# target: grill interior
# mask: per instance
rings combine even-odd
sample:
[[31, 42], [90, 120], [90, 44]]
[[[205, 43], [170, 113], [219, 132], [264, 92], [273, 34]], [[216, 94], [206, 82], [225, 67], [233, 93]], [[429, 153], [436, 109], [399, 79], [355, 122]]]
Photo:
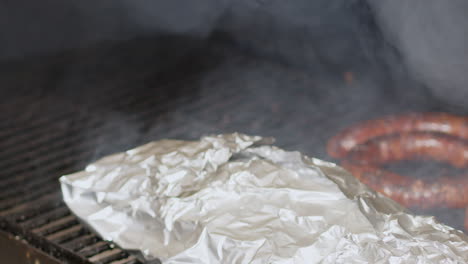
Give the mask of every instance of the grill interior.
[[[167, 76], [158, 76], [159, 70], [144, 63], [137, 64], [141, 67], [133, 70], [135, 63], [127, 62], [124, 70], [126, 75], [110, 79], [105, 73], [100, 72], [95, 79], [87, 65], [96, 63], [103, 49], [99, 47], [90, 50], [73, 52], [45, 58], [39, 58], [2, 65], [1, 83], [10, 88], [2, 91], [0, 135], [0, 228], [38, 248], [63, 263], [97, 263], [130, 264], [141, 263], [138, 259], [109, 242], [104, 241], [82, 224], [68, 209], [62, 200], [58, 179], [62, 175], [82, 169], [87, 163], [103, 155], [135, 146], [151, 139], [140, 132], [138, 138], [127, 133], [123, 124], [134, 124], [133, 129], [142, 129], [145, 125], [163, 119], [168, 104], [177, 103], [170, 99], [176, 97], [181, 88], [175, 89], [163, 84]], [[82, 69], [69, 71], [70, 74], [77, 74], [80, 81], [93, 83], [81, 89], [64, 85], [54, 72], [61, 67], [69, 67], [69, 60], [85, 64]], [[108, 70], [112, 74], [118, 74], [112, 60], [105, 63], [102, 70]], [[161, 85], [158, 89], [145, 83], [156, 77]], [[158, 59], [165, 58], [160, 51]], [[104, 57], [111, 59], [115, 53]], [[87, 63], [86, 55], [92, 58]], [[105, 144], [106, 148], [97, 147]]]
[[[58, 98], [30, 98], [24, 97], [17, 101], [13, 108], [35, 109], [30, 115], [18, 116], [1, 130], [1, 161], [2, 176], [0, 182], [0, 207], [1, 227], [28, 241], [58, 259], [75, 263], [104, 263], [125, 264], [140, 263], [135, 257], [109, 243], [102, 240], [84, 226], [68, 209], [62, 200], [57, 177], [80, 169], [96, 155], [92, 146], [99, 143], [90, 138], [96, 138], [101, 133], [111, 133], [115, 127], [104, 124], [93, 113], [94, 106], [90, 106], [86, 111], [81, 111], [66, 103], [57, 109]], [[109, 99], [119, 103], [115, 105], [116, 109], [137, 105], [142, 106], [149, 103], [142, 99], [136, 102], [131, 97], [124, 101], [121, 94]], [[156, 108], [149, 108], [147, 112], [131, 116], [131, 120], [141, 120], [156, 112]], [[120, 140], [116, 139], [114, 147], [118, 149], [129, 147], [123, 136]], [[3, 114], [16, 115], [4, 104]], [[90, 133], [81, 133], [84, 129]]]
[[[119, 44], [110, 44], [53, 56], [29, 59], [0, 65], [0, 84], [8, 89], [0, 101], [0, 228], [27, 241], [33, 246], [63, 262], [129, 264], [141, 263], [138, 259], [109, 242], [104, 241], [86, 227], [70, 212], [62, 201], [58, 178], [62, 175], [83, 169], [86, 164], [104, 155], [125, 150], [146, 142], [163, 138], [194, 139], [204, 134], [236, 131], [277, 137], [279, 146], [299, 150], [314, 156], [330, 160], [325, 151], [325, 141], [340, 129], [356, 121], [375, 117], [383, 114], [412, 111], [453, 111], [427, 97], [423, 90], [414, 89], [402, 96], [388, 92], [382, 78], [372, 79], [356, 70], [353, 84], [339, 72], [313, 72], [300, 70], [259, 58], [246, 56], [221, 40], [205, 43], [194, 42], [195, 49], [180, 60], [175, 60], [179, 55], [167, 55], [167, 47], [158, 46], [159, 41], [148, 39]], [[446, 222], [461, 229], [463, 217], [459, 211], [438, 211], [439, 215], [446, 216]]]

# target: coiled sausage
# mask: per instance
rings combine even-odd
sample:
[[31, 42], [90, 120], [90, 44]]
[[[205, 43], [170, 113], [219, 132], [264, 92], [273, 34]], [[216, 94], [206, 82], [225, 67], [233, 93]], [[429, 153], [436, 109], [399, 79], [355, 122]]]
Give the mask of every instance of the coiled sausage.
[[342, 158], [346, 156], [348, 152], [357, 146], [366, 142], [372, 139], [393, 134], [413, 132], [433, 132], [447, 134], [461, 139], [468, 140], [468, 117], [456, 116], [444, 113], [412, 113], [410, 114], [384, 117], [384, 118], [367, 121], [350, 127], [344, 130], [330, 140], [327, 145], [327, 150], [330, 156], [337, 158]]
[[[365, 122], [349, 127], [328, 141], [327, 150], [330, 156], [342, 159], [341, 165], [363, 182], [375, 190], [388, 196], [407, 207], [416, 206], [423, 208], [437, 207], [466, 208], [468, 204], [468, 175], [444, 175], [439, 177], [437, 181], [418, 179], [406, 175], [402, 175], [383, 169], [382, 165], [394, 162], [417, 159], [432, 160], [447, 163], [458, 168], [468, 168], [468, 117], [456, 116], [444, 113], [412, 113], [406, 115], [390, 116]], [[467, 208], [464, 222], [466, 230], [468, 230], [468, 210]]]

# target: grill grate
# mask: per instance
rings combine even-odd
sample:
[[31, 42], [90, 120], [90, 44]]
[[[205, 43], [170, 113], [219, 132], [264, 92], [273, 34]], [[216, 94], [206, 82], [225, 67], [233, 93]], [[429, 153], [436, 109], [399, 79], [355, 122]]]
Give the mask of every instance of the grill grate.
[[[0, 227], [26, 240], [31, 244], [63, 262], [74, 263], [90, 263], [135, 264], [140, 263], [138, 259], [109, 242], [104, 241], [89, 230], [70, 212], [62, 200], [57, 179], [61, 175], [80, 169], [96, 155], [94, 146], [99, 135], [112, 133], [117, 127], [103, 123], [103, 117], [97, 117], [90, 114], [92, 112], [105, 113], [96, 105], [81, 110], [69, 105], [55, 106], [62, 100], [46, 98], [32, 98], [28, 101], [24, 97], [15, 104], [0, 105], [6, 118], [14, 112], [10, 107], [20, 108], [37, 111], [28, 115], [17, 115], [14, 120], [3, 123], [0, 133], [0, 161]], [[112, 104], [113, 111], [137, 107], [144, 110], [130, 115], [129, 120], [141, 122], [161, 110], [161, 104], [154, 104], [157, 97], [149, 97], [150, 90], [137, 97], [130, 97], [126, 94], [110, 98], [117, 103]], [[113, 142], [118, 148], [128, 147], [129, 143], [124, 137]], [[38, 110], [52, 100], [55, 107]], [[60, 108], [60, 112], [56, 112], [54, 108]]]
[[[190, 98], [183, 97], [194, 82], [190, 82], [206, 65], [191, 66], [187, 64], [171, 64], [188, 45], [199, 46], [200, 40], [187, 41], [169, 38], [162, 41], [158, 38], [132, 41], [95, 47], [42, 58], [36, 58], [0, 65], [0, 85], [16, 89], [0, 97], [0, 172], [0, 230], [25, 240], [32, 246], [64, 263], [136, 264], [141, 262], [134, 256], [111, 243], [103, 240], [81, 223], [68, 209], [62, 200], [58, 179], [62, 175], [83, 169], [86, 164], [104, 155], [124, 150], [154, 139], [155, 133], [149, 131], [155, 123], [166, 120], [166, 113]], [[131, 125], [133, 134], [128, 131], [123, 123]], [[177, 48], [177, 55], [168, 54]], [[195, 58], [189, 54], [187, 61]], [[153, 64], [153, 59], [162, 62]], [[157, 83], [157, 88], [153, 87], [152, 82]], [[179, 127], [173, 133], [180, 133]], [[141, 49], [140, 44], [146, 47]]]
[[[141, 264], [138, 259], [111, 243], [103, 240], [82, 224], [68, 209], [62, 200], [58, 179], [61, 175], [80, 170], [91, 161], [106, 154], [124, 150], [150, 140], [152, 135], [140, 133], [138, 137], [131, 137], [122, 129], [120, 112], [125, 114], [125, 122], [132, 124], [137, 129], [147, 128], [159, 120], [163, 120], [169, 105], [180, 102], [178, 92], [181, 88], [173, 89], [169, 86], [158, 89], [157, 93], [146, 85], [136, 89], [129, 89], [129, 83], [119, 81], [117, 85], [101, 88], [86, 95], [94, 100], [87, 102], [74, 103], [74, 96], [52, 92], [36, 95], [21, 95], [4, 100], [0, 105], [0, 118], [5, 121], [0, 123], [0, 228], [13, 234], [64, 263]], [[137, 74], [137, 82], [146, 75]], [[101, 145], [110, 147], [100, 149]]]

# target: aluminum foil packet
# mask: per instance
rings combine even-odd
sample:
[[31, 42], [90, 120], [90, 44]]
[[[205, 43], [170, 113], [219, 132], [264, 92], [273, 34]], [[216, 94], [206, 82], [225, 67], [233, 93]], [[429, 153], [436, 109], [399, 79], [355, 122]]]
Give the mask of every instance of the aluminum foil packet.
[[204, 137], [197, 141], [164, 140], [152, 142], [128, 151], [105, 157], [87, 166], [86, 170], [60, 177], [64, 200], [71, 210], [105, 239], [113, 241], [124, 249], [140, 251], [147, 260], [160, 259], [162, 263], [180, 264], [191, 263], [265, 264], [270, 263], [292, 264], [319, 263], [468, 263], [468, 238], [460, 231], [439, 223], [432, 217], [413, 216], [393, 201], [371, 190], [337, 165], [271, 146], [271, 140], [237, 133]]

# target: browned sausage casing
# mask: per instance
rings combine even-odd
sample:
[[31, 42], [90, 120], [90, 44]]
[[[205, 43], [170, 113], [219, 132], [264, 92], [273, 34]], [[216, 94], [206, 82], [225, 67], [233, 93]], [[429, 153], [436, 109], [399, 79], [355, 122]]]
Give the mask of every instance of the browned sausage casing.
[[418, 206], [422, 208], [428, 208], [440, 206], [455, 208], [464, 208], [468, 203], [468, 175], [452, 176], [442, 176], [437, 182], [430, 182], [419, 179], [415, 179], [408, 176], [396, 174], [372, 165], [363, 165], [345, 161], [341, 165], [349, 171], [362, 182], [375, 190], [388, 196], [407, 207], [414, 206]]
[[329, 155], [335, 158], [343, 158], [355, 147], [374, 138], [395, 134], [411, 132], [433, 132], [446, 134], [466, 140], [468, 140], [468, 118], [464, 117], [456, 116], [444, 113], [413, 113], [405, 115], [391, 116], [380, 119], [372, 120], [364, 122], [346, 129], [334, 137], [328, 142], [327, 149]]
[[418, 159], [431, 160], [447, 163], [455, 167], [462, 168], [468, 167], [468, 141], [461, 140], [456, 138], [441, 134], [418, 132], [414, 133], [403, 133], [397, 136], [395, 135], [386, 137], [382, 137], [377, 140], [372, 140], [357, 146], [348, 153], [348, 160], [363, 164], [379, 165], [397, 161]]
[[403, 160], [426, 159], [447, 163], [459, 168], [468, 168], [468, 117], [464, 117], [441, 113], [413, 113], [405, 115], [393, 116], [364, 122], [348, 128], [329, 140], [327, 150], [330, 156], [336, 158], [347, 159], [340, 164], [363, 182], [373, 189], [390, 197], [405, 206], [418, 206], [422, 208], [438, 207], [467, 208], [465, 212], [465, 229], [468, 230], [468, 175], [450, 176], [442, 176], [436, 181], [418, 179], [388, 171], [379, 167], [384, 164]]

